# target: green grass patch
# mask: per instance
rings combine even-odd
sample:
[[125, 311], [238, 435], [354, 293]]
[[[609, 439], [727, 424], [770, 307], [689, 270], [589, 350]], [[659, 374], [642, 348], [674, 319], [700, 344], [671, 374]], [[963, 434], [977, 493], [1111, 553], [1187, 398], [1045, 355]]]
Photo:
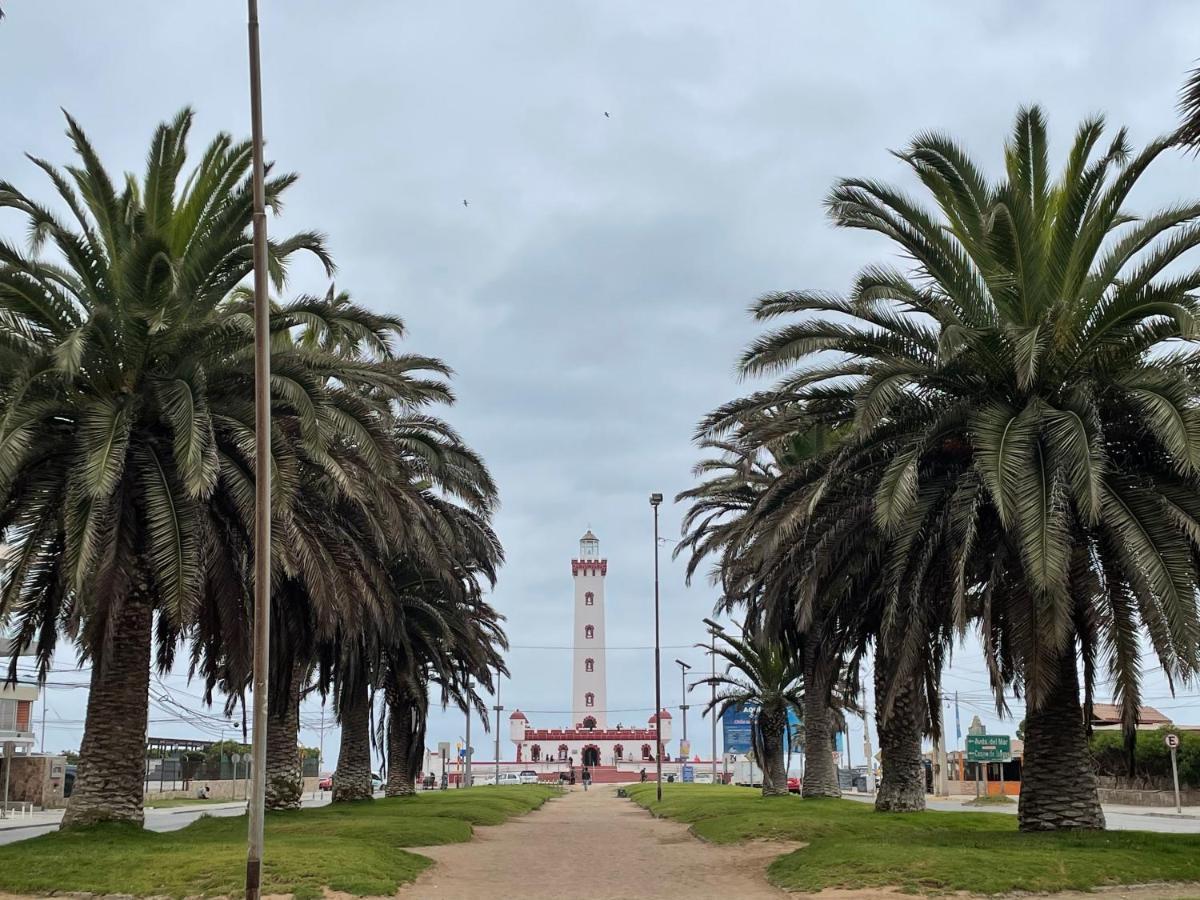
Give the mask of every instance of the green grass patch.
[[[267, 815], [262, 893], [291, 893], [301, 900], [322, 896], [324, 887], [357, 895], [391, 895], [432, 863], [428, 858], [400, 849], [467, 841], [475, 825], [495, 825], [537, 808], [559, 792], [551, 787], [522, 785], [420, 794], [416, 797], [369, 801]], [[177, 832], [157, 833], [126, 825], [104, 825], [52, 834], [0, 847], [0, 892], [47, 894], [52, 891], [171, 896], [220, 895], [239, 896], [243, 893], [246, 849], [246, 817], [204, 817]]]
[[802, 841], [808, 845], [778, 858], [768, 869], [769, 880], [786, 889], [813, 892], [828, 888], [867, 888], [893, 886], [912, 892], [984, 892], [1088, 890], [1101, 886], [1155, 882], [1200, 882], [1200, 836], [1131, 831], [1043, 834], [1020, 834], [1015, 816], [986, 813], [928, 811], [914, 814], [877, 814], [868, 804], [847, 800], [803, 800], [797, 797], [763, 798], [757, 790], [708, 785], [665, 785], [662, 803], [656, 802], [653, 784], [631, 787], [631, 798], [655, 814], [688, 823], [700, 838], [719, 843], [759, 839]]

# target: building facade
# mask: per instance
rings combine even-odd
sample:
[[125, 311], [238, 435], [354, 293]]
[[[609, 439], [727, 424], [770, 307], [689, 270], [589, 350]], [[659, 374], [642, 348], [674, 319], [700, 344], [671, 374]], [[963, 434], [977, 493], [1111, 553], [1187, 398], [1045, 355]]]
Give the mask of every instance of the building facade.
[[557, 761], [565, 765], [610, 766], [629, 761], [650, 761], [663, 754], [670, 739], [670, 713], [663, 709], [658, 716], [651, 715], [645, 725], [610, 724], [607, 699], [606, 664], [605, 589], [608, 561], [601, 556], [598, 538], [589, 529], [580, 540], [579, 557], [571, 560], [573, 587], [573, 641], [571, 691], [571, 727], [564, 729], [537, 729], [531, 726], [526, 715], [518, 709], [510, 715], [510, 738], [516, 744], [517, 760], [534, 762]]

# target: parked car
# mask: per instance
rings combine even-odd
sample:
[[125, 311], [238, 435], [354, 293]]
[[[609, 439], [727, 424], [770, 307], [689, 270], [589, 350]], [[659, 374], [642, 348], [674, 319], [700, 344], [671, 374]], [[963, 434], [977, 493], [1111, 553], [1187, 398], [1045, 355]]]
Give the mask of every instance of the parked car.
[[789, 793], [795, 793], [797, 794], [801, 792], [801, 779], [797, 777], [788, 777], [787, 782], [787, 786]]
[[500, 774], [498, 785], [518, 785], [522, 783], [521, 776], [520, 774], [512, 772], [504, 772]]
[[537, 784], [539, 780], [537, 772], [533, 770], [524, 770], [520, 772], [519, 779], [519, 783], [524, 784]]
[[69, 798], [72, 794], [77, 774], [77, 766], [73, 765], [67, 765], [64, 774], [64, 798]]
[[332, 791], [332, 775], [328, 775], [321, 778], [318, 782], [318, 789], [321, 791]]

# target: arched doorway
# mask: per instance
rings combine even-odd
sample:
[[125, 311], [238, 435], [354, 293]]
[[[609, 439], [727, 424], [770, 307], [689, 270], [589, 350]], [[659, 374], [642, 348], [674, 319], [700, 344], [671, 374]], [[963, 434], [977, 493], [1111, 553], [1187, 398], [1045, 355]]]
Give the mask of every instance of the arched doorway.
[[583, 766], [592, 767], [600, 766], [600, 752], [598, 747], [594, 745], [589, 745], [583, 748], [581, 757]]

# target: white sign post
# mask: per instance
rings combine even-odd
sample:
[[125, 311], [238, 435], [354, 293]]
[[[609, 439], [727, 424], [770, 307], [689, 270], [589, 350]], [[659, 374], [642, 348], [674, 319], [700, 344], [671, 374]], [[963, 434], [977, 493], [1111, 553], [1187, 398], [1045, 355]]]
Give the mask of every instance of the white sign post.
[[1164, 740], [1170, 752], [1173, 781], [1177, 813], [1182, 814], [1177, 764], [1177, 750], [1181, 741], [1177, 734], [1169, 733], [1165, 735]]

